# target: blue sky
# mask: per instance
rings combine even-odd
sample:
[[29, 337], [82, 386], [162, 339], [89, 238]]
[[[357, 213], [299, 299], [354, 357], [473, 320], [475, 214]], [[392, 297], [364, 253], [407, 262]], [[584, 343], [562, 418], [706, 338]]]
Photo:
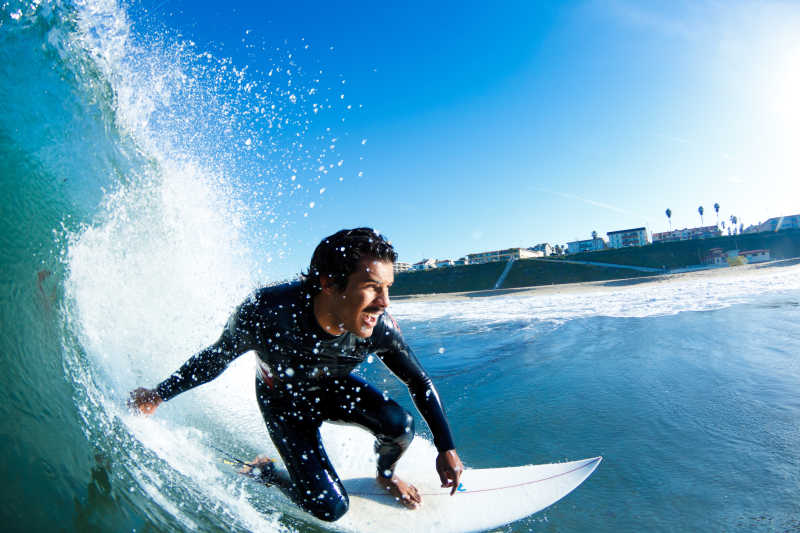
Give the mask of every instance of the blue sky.
[[321, 78], [319, 86], [340, 97], [335, 111], [314, 117], [314, 131], [332, 128], [341, 165], [321, 176], [307, 194], [277, 208], [286, 221], [287, 245], [271, 267], [278, 278], [302, 269], [318, 239], [344, 226], [371, 225], [389, 235], [403, 260], [457, 257], [473, 252], [545, 242], [560, 243], [630, 227], [646, 226], [651, 231], [667, 231], [666, 207], [672, 210], [672, 228], [700, 226], [699, 205], [705, 206], [705, 224], [716, 222], [713, 204], [718, 201], [722, 220], [734, 214], [747, 225], [778, 215], [800, 213], [800, 4], [781, 2], [636, 2], [601, 0], [580, 2], [444, 2], [440, 3], [308, 2], [143, 2], [135, 6], [217, 56], [226, 56], [256, 79], [270, 69], [277, 54], [291, 52], [294, 65]]

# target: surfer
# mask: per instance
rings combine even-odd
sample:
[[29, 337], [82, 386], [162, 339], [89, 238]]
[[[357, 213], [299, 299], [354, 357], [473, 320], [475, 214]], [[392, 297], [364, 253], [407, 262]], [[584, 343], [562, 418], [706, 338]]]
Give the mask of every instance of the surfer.
[[463, 470], [436, 388], [403, 338], [400, 329], [387, 311], [390, 287], [394, 280], [393, 264], [398, 257], [391, 244], [369, 227], [340, 231], [322, 240], [314, 252], [307, 272], [296, 282], [259, 289], [235, 310], [217, 342], [196, 354], [154, 389], [139, 388], [131, 392], [130, 407], [149, 415], [164, 401], [219, 376], [233, 359], [252, 349], [257, 354], [256, 397], [270, 435], [288, 471], [289, 479], [282, 479], [266, 467], [266, 482], [278, 485], [300, 507], [322, 520], [335, 521], [347, 511], [350, 500], [322, 445], [319, 429], [323, 421], [358, 425], [374, 433], [378, 483], [408, 508], [414, 509], [422, 502], [418, 489], [395, 475], [395, 465], [414, 437], [414, 419], [402, 406], [351, 372], [372, 352], [406, 385], [417, 408], [429, 426], [438, 452], [435, 467], [443, 486], [455, 493]]

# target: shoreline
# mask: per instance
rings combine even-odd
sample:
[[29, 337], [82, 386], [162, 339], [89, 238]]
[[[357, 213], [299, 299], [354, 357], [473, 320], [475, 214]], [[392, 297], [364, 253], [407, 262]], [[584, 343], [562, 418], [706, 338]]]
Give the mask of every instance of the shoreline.
[[800, 258], [793, 258], [729, 267], [710, 268], [685, 272], [663, 274], [651, 276], [595, 281], [510, 288], [490, 289], [478, 291], [391, 296], [391, 300], [398, 302], [414, 302], [456, 300], [465, 300], [517, 294], [565, 294], [581, 292], [588, 290], [611, 291], [622, 288], [653, 284], [671, 283], [677, 280], [707, 277], [730, 277], [775, 268], [794, 266], [800, 264]]

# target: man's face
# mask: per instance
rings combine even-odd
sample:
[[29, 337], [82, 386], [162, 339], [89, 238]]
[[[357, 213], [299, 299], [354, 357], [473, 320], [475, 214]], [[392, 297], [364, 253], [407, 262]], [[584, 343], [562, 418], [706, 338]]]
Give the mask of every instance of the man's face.
[[370, 337], [377, 322], [378, 318], [389, 305], [389, 288], [394, 280], [393, 263], [366, 257], [361, 259], [357, 268], [348, 278], [347, 284], [344, 290], [333, 288], [332, 293], [335, 299], [335, 314], [341, 328], [363, 338]]

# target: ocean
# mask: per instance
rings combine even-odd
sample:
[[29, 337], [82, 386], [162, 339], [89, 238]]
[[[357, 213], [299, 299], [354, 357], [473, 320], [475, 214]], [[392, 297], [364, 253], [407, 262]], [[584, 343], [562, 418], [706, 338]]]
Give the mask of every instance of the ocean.
[[[285, 87], [246, 77], [226, 60], [197, 50], [137, 11], [140, 7], [107, 0], [38, 1], [0, 4], [0, 184], [3, 193], [1, 307], [2, 384], [0, 388], [2, 495], [0, 509], [4, 531], [320, 531], [285, 499], [236, 475], [214, 448], [243, 457], [273, 451], [254, 401], [252, 354], [240, 357], [217, 381], [171, 400], [150, 418], [132, 416], [125, 407], [128, 390], [160, 381], [193, 353], [216, 339], [232, 308], [256, 286], [274, 281], [267, 261], [291, 235], [280, 201], [296, 189], [275, 168], [303, 171], [318, 164], [321, 154], [298, 149], [296, 138], [315, 136], [313, 91], [307, 90], [292, 112], [271, 108], [271, 100], [287, 97]], [[684, 276], [671, 281], [466, 299], [394, 302], [391, 311], [440, 390], [462, 459], [469, 468], [485, 468], [563, 461], [603, 455], [603, 464], [580, 488], [549, 509], [497, 531], [799, 531], [800, 515], [800, 265], [748, 269], [721, 276]], [[358, 470], [372, 461], [368, 437], [348, 428], [325, 427], [322, 436], [340, 473]], [[406, 391], [374, 358], [357, 371], [413, 410]], [[433, 474], [433, 465], [417, 464], [431, 448], [428, 427], [418, 421], [418, 439], [399, 469], [413, 475]], [[271, 128], [269, 157], [249, 148]], [[297, 75], [296, 85], [313, 82]]]

